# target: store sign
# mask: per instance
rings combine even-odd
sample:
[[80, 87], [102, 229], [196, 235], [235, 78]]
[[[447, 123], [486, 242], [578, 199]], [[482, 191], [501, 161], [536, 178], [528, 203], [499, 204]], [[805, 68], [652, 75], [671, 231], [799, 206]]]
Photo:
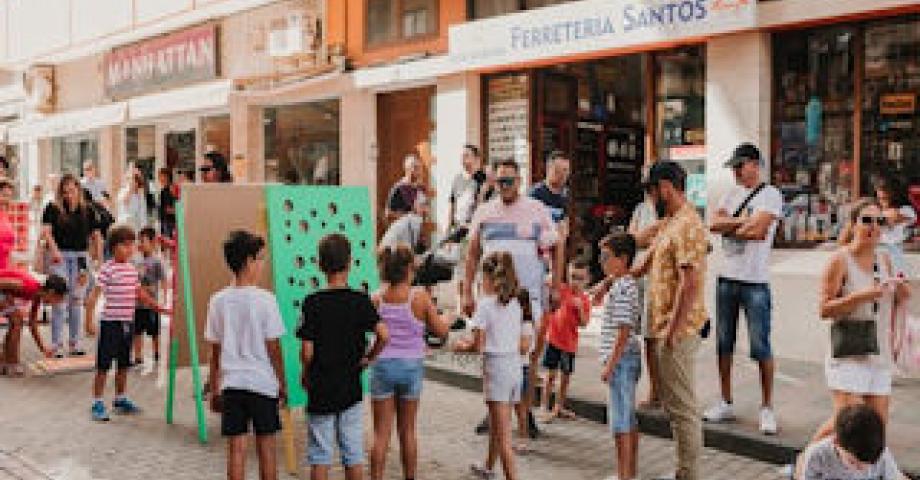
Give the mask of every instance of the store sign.
[[104, 57], [104, 70], [106, 94], [113, 98], [121, 98], [216, 78], [218, 73], [217, 24], [207, 24], [113, 50]]
[[480, 68], [561, 57], [593, 52], [707, 37], [755, 27], [756, 0], [583, 0], [452, 26], [449, 33], [450, 56], [453, 61], [467, 68]]
[[500, 77], [490, 78], [487, 85], [488, 92], [487, 121], [488, 127], [487, 134], [488, 158], [492, 161], [508, 159], [513, 159], [520, 165], [525, 166], [529, 164], [530, 156], [530, 148], [529, 135], [530, 128], [529, 117], [530, 108], [529, 97], [529, 77], [525, 74], [513, 74]]
[[916, 109], [916, 94], [910, 93], [901, 93], [897, 94], [886, 94], [881, 96], [880, 101], [880, 114], [887, 115], [913, 114]]

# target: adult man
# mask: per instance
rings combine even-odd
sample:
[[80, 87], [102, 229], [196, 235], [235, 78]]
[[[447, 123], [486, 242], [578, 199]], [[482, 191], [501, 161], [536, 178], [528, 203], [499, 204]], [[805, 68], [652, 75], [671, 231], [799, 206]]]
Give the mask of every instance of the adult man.
[[[539, 252], [541, 248], [546, 249], [559, 248], [559, 237], [548, 211], [542, 203], [532, 198], [520, 195], [520, 168], [514, 160], [505, 160], [498, 163], [496, 170], [496, 180], [499, 190], [499, 197], [480, 206], [474, 215], [470, 228], [470, 242], [466, 259], [463, 292], [463, 309], [468, 316], [474, 311], [473, 287], [474, 281], [481, 257], [494, 251], [506, 251], [511, 253], [520, 286], [528, 291], [531, 301], [532, 313], [538, 332], [546, 302], [544, 287], [546, 269]], [[552, 290], [557, 291], [561, 275], [554, 261], [552, 276], [554, 284]], [[528, 413], [531, 437], [537, 435], [536, 424]], [[485, 429], [478, 428], [479, 433]]]
[[478, 205], [479, 193], [486, 179], [486, 175], [482, 168], [482, 162], [478, 147], [468, 144], [464, 146], [462, 158], [463, 172], [457, 174], [451, 185], [449, 201], [449, 233], [459, 234], [464, 229], [468, 229], [469, 224]]
[[565, 255], [564, 248], [569, 229], [567, 213], [569, 201], [567, 185], [571, 169], [569, 160], [561, 151], [552, 151], [547, 158], [545, 180], [533, 186], [529, 195], [544, 204], [549, 211], [561, 237], [560, 247], [556, 252], [554, 260], [557, 264], [556, 271], [565, 272]]
[[717, 282], [717, 348], [722, 400], [704, 413], [704, 420], [714, 422], [730, 421], [735, 418], [732, 402], [731, 371], [740, 309], [744, 309], [750, 341], [750, 357], [759, 364], [762, 393], [762, 405], [760, 415], [760, 431], [771, 436], [777, 432], [777, 422], [772, 406], [774, 363], [770, 342], [771, 318], [771, 294], [769, 285], [768, 262], [778, 219], [782, 210], [782, 197], [779, 191], [761, 180], [761, 154], [755, 145], [744, 143], [737, 147], [725, 166], [733, 169], [737, 184], [722, 200], [711, 222], [710, 231], [722, 235], [724, 263]]
[[657, 162], [649, 171], [649, 196], [654, 201], [659, 218], [666, 218], [645, 260], [636, 266], [636, 274], [649, 273], [649, 291], [650, 335], [656, 338], [656, 356], [659, 367], [661, 395], [664, 407], [670, 419], [672, 431], [677, 443], [677, 465], [676, 478], [680, 480], [695, 480], [699, 478], [698, 465], [702, 450], [702, 431], [694, 385], [695, 357], [701, 341], [699, 333], [707, 320], [703, 294], [707, 250], [709, 246], [706, 229], [697, 211], [687, 200], [685, 195], [686, 173], [679, 164], [668, 161]]
[[418, 195], [424, 195], [423, 174], [423, 167], [421, 161], [417, 155], [410, 154], [405, 157], [404, 164], [405, 175], [391, 188], [386, 205], [385, 217], [388, 223], [392, 222], [401, 216], [411, 212], [416, 202]]
[[87, 160], [83, 166], [83, 176], [81, 180], [81, 185], [85, 190], [89, 191], [93, 201], [100, 204], [104, 205], [109, 209], [108, 201], [110, 197], [107, 187], [104, 181], [99, 177], [94, 160]]

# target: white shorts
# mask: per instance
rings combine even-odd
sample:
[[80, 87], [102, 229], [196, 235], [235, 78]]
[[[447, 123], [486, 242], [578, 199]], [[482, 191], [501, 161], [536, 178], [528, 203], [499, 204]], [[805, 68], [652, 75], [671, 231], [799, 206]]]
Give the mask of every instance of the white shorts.
[[873, 360], [841, 359], [827, 358], [825, 365], [825, 370], [828, 387], [832, 390], [861, 395], [889, 396], [891, 392], [892, 376], [890, 367]]
[[515, 403], [520, 402], [523, 377], [520, 355], [516, 353], [500, 354], [493, 354], [485, 353], [483, 359], [483, 388], [486, 402], [504, 402]]

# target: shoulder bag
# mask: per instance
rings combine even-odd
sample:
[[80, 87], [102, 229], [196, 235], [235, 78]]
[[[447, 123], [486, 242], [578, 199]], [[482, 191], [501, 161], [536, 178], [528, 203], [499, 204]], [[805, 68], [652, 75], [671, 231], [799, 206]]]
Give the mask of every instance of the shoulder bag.
[[[833, 322], [830, 329], [832, 357], [836, 359], [872, 355], [878, 355], [880, 351], [877, 335], [877, 318], [866, 319], [862, 318], [843, 318]], [[876, 282], [879, 282], [879, 266], [877, 257], [873, 265], [873, 270]], [[873, 315], [878, 318], [879, 304], [877, 300], [873, 302]]]

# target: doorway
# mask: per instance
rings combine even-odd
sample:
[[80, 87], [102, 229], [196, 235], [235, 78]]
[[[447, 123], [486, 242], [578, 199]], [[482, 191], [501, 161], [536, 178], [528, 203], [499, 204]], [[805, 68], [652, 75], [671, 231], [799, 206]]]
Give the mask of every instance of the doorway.
[[196, 160], [196, 134], [194, 129], [184, 131], [170, 132], [166, 134], [166, 168], [174, 171], [191, 172], [195, 172]]

